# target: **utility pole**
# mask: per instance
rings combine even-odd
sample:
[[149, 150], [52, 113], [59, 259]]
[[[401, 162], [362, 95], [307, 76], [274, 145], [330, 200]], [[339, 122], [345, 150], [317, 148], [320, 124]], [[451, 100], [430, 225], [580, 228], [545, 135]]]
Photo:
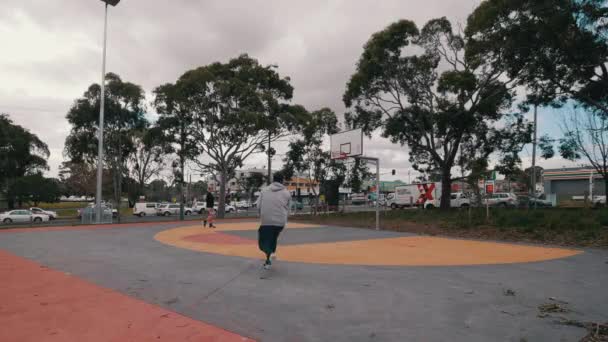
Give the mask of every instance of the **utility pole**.
[[364, 160], [368, 162], [372, 162], [376, 164], [376, 202], [375, 206], [376, 212], [376, 230], [380, 230], [380, 209], [379, 205], [380, 197], [380, 175], [379, 158], [363, 157], [358, 157], [362, 160]]
[[102, 66], [101, 92], [100, 97], [100, 108], [98, 134], [98, 152], [97, 169], [96, 192], [96, 223], [102, 223], [102, 217], [103, 211], [101, 207], [102, 193], [103, 156], [104, 155], [103, 146], [104, 113], [105, 105], [105, 84], [107, 37], [107, 27], [108, 7], [108, 3], [105, 4], [104, 27], [103, 49]]
[[534, 199], [534, 208], [536, 208], [536, 157], [537, 135], [537, 108], [538, 106], [535, 102], [534, 107], [534, 124], [533, 139], [532, 162], [532, 173], [531, 177], [532, 189], [532, 193], [531, 198]]
[[271, 145], [271, 133], [269, 130], [268, 135], [268, 151], [267, 149], [268, 157], [268, 174], [267, 185], [270, 185], [272, 182], [272, 164]]

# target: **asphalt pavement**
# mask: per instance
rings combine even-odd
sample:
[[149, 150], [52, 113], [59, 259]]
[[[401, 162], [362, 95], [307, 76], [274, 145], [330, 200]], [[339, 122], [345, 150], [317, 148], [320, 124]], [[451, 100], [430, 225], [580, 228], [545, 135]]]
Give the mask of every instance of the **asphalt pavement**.
[[[184, 223], [160, 223], [147, 225], [111, 227], [77, 227], [67, 230], [22, 230], [0, 232], [0, 249], [40, 264], [42, 273], [47, 267], [167, 310], [261, 341], [579, 341], [586, 333], [586, 329], [558, 323], [573, 319], [585, 322], [608, 322], [608, 251], [587, 249], [573, 256], [545, 261], [501, 264], [448, 266], [363, 266], [282, 261], [279, 246], [279, 258], [272, 273], [262, 273], [259, 259], [189, 250], [162, 243], [154, 238], [159, 233], [180, 227]], [[389, 244], [411, 238], [412, 234], [334, 227], [306, 227], [299, 229], [287, 229], [281, 237], [285, 249], [296, 248], [306, 253], [308, 246], [335, 244], [335, 253], [351, 253], [355, 251], [341, 251], [338, 246], [366, 241]], [[255, 239], [254, 230], [225, 231], [239, 239]], [[56, 322], [30, 322], [35, 326], [61, 328], [61, 319]], [[558, 309], [545, 317], [539, 308], [547, 303]], [[60, 304], [52, 302], [28, 310], [41, 310]], [[435, 254], [432, 243], [420, 253]], [[370, 251], [362, 247], [359, 253], [383, 253], [381, 249]], [[197, 234], [215, 234], [201, 228]], [[87, 304], [88, 297], [74, 298]], [[82, 324], [97, 324], [94, 319]], [[75, 302], [67, 308], [79, 306]], [[219, 226], [228, 226], [227, 220]]]

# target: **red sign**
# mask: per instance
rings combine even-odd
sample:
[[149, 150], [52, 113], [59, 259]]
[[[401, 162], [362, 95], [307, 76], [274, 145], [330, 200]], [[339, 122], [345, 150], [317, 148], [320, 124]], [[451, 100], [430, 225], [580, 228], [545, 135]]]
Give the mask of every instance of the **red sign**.
[[417, 186], [420, 193], [418, 200], [417, 199], [416, 204], [423, 204], [428, 200], [433, 200], [433, 190], [435, 189], [435, 185], [436, 184], [433, 183], [429, 184], [418, 184]]
[[486, 193], [493, 193], [494, 191], [494, 184], [492, 183], [487, 183], [486, 186]]

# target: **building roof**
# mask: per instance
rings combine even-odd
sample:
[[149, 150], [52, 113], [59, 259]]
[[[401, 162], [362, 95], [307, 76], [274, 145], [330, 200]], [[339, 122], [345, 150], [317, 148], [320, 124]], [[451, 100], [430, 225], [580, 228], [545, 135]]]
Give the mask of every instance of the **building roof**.
[[590, 167], [577, 167], [573, 168], [546, 169], [543, 172], [543, 176], [545, 180], [560, 180], [589, 179], [592, 175], [594, 179], [595, 178], [601, 178], [601, 175], [597, 173], [595, 169]]

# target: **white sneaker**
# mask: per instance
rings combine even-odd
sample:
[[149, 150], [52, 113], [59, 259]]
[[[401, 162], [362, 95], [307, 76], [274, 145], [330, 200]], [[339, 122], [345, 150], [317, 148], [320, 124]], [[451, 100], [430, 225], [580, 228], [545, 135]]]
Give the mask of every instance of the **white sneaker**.
[[271, 268], [271, 264], [264, 264], [264, 267], [263, 265], [264, 270], [270, 270]]

